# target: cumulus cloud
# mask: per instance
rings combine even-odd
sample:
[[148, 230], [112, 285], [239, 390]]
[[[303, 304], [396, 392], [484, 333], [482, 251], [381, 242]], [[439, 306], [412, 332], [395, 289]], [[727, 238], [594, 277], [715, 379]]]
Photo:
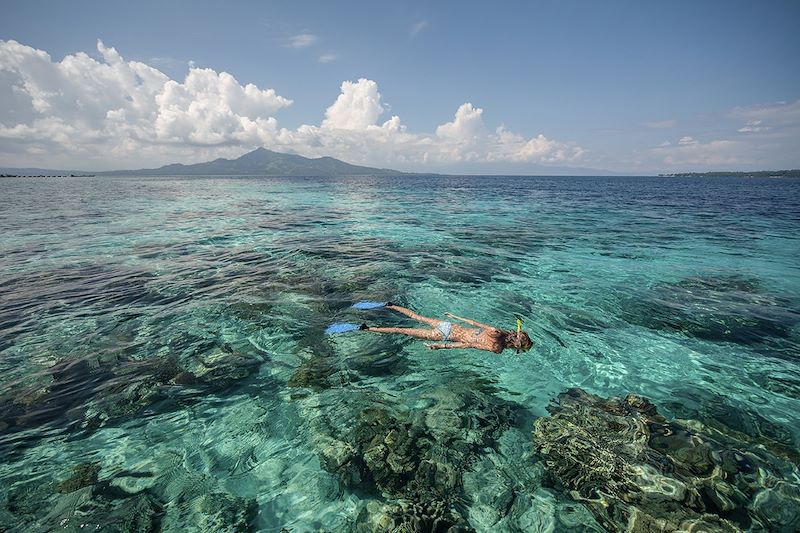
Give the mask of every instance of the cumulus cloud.
[[218, 73], [210, 69], [195, 69], [190, 70], [183, 84], [170, 79], [155, 96], [157, 114], [154, 125], [157, 140], [180, 142], [188, 141], [199, 144], [219, 144], [231, 141], [246, 141], [251, 140], [268, 141], [277, 124], [273, 116], [276, 111], [291, 104], [291, 100], [278, 96], [273, 89], [261, 90], [253, 84], [242, 85], [231, 75], [224, 72]]
[[457, 110], [453, 121], [438, 126], [436, 130], [436, 135], [443, 138], [462, 140], [474, 140], [485, 134], [485, 129], [482, 118], [483, 109], [476, 108], [470, 103], [464, 103]]
[[291, 37], [287, 45], [292, 48], [304, 48], [312, 45], [318, 41], [318, 36], [308, 33], [301, 33]]
[[[460, 105], [451, 119], [438, 126], [433, 134], [411, 133], [397, 115], [389, 117], [376, 81], [365, 79], [342, 82], [339, 95], [327, 109], [320, 124], [286, 128], [279, 125], [276, 115], [293, 101], [271, 90], [239, 82], [232, 74], [191, 66], [183, 80], [174, 80], [146, 63], [124, 60], [116, 50], [98, 41], [99, 60], [81, 52], [54, 61], [46, 52], [12, 41], [0, 41], [0, 96], [4, 103], [0, 108], [0, 156], [15, 166], [69, 165], [74, 168], [142, 167], [177, 161], [190, 162], [219, 157], [233, 157], [258, 146], [316, 156], [329, 155], [355, 163], [413, 169], [445, 168], [455, 163], [572, 163], [583, 157], [584, 149], [540, 135], [529, 138], [501, 127], [491, 130], [484, 125], [483, 110], [468, 102]], [[45, 164], [41, 154], [49, 156]]]
[[377, 85], [374, 81], [362, 78], [356, 82], [346, 81], [341, 84], [341, 93], [335, 102], [326, 111], [322, 126], [326, 128], [352, 130], [364, 129], [374, 124], [384, 111]]
[[242, 85], [230, 74], [206, 69], [191, 68], [182, 84], [171, 79], [158, 70], [143, 63], [123, 60], [116, 50], [98, 41], [97, 49], [103, 60], [98, 61], [83, 53], [67, 56], [60, 62], [53, 62], [48, 54], [13, 41], [0, 43], [0, 69], [15, 89], [28, 97], [32, 114], [28, 123], [0, 124], [0, 138], [52, 144], [77, 152], [108, 150], [110, 154], [137, 144], [157, 145], [162, 144], [214, 145], [244, 142], [262, 142], [269, 139], [276, 128], [274, 113], [293, 102], [276, 94], [274, 90], [262, 90], [252, 84]]

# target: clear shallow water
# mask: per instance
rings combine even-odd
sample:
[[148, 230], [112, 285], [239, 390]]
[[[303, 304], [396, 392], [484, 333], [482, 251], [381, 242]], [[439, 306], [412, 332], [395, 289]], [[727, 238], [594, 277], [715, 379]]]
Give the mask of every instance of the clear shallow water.
[[[58, 487], [80, 463], [98, 463], [98, 480], [131, 493], [146, 489], [158, 501], [161, 526], [170, 530], [249, 520], [262, 531], [352, 530], [363, 525], [371, 502], [397, 500], [401, 491], [345, 480], [334, 464], [343, 444], [353, 445], [369, 408], [380, 409], [396, 426], [425, 427], [431, 455], [458, 465], [459, 511], [475, 529], [543, 531], [599, 527], [587, 511], [548, 483], [531, 447], [531, 426], [557, 394], [573, 386], [603, 396], [637, 393], [651, 399], [666, 416], [722, 420], [730, 426], [778, 439], [788, 450], [799, 451], [800, 422], [800, 181], [745, 179], [406, 177], [398, 178], [97, 178], [1, 180], [5, 201], [0, 210], [0, 446], [1, 527], [47, 528], [65, 519], [64, 507], [118, 508], [130, 499], [108, 496], [106, 503], [75, 503], [86, 494]], [[333, 321], [412, 325], [386, 311], [357, 312], [347, 307], [359, 299], [393, 299], [431, 317], [448, 311], [510, 329], [519, 315], [537, 346], [529, 355], [496, 355], [473, 351], [427, 351], [419, 341], [357, 334], [330, 338], [321, 333]]]

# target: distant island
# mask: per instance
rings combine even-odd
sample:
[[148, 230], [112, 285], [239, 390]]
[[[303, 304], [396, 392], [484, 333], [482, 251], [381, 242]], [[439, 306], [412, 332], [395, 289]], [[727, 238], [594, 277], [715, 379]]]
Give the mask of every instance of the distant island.
[[763, 178], [780, 177], [800, 178], [800, 169], [792, 169], [790, 170], [758, 171], [741, 172], [743, 171], [724, 171], [702, 172], [689, 172], [679, 173], [659, 174], [660, 177], [738, 177], [755, 178], [759, 177]]
[[331, 157], [309, 158], [297, 155], [276, 152], [265, 148], [258, 148], [235, 159], [219, 158], [209, 162], [188, 165], [180, 164], [170, 164], [155, 169], [125, 170], [96, 173], [100, 175], [148, 176], [218, 175], [296, 176], [332, 176], [355, 175], [400, 175], [405, 173], [389, 169], [380, 169], [353, 165]]
[[[351, 176], [399, 176], [416, 174], [385, 168], [375, 168], [355, 165], [330, 157], [309, 158], [298, 155], [277, 152], [261, 147], [234, 159], [219, 158], [212, 161], [187, 165], [178, 163], [169, 164], [157, 168], [93, 172], [78, 170], [58, 170], [35, 168], [14, 168], [0, 167], [0, 178], [32, 177], [49, 178], [89, 177], [98, 176], [273, 176], [300, 177]], [[686, 172], [657, 174], [660, 177], [690, 177], [800, 178], [800, 168], [789, 170]], [[575, 168], [574, 171], [586, 171], [575, 176], [612, 175], [605, 171], [599, 171]], [[553, 174], [535, 174], [541, 176], [549, 176]], [[501, 174], [505, 176], [520, 174]]]
[[297, 155], [276, 152], [263, 148], [258, 148], [235, 159], [220, 158], [207, 162], [187, 165], [176, 163], [152, 169], [122, 170], [99, 172], [67, 171], [36, 169], [18, 169], [0, 168], [0, 177], [71, 177], [92, 175], [103, 176], [193, 176], [216, 175], [259, 176], [310, 176], [403, 175], [407, 173], [389, 169], [382, 169], [353, 165], [331, 157], [309, 158]]

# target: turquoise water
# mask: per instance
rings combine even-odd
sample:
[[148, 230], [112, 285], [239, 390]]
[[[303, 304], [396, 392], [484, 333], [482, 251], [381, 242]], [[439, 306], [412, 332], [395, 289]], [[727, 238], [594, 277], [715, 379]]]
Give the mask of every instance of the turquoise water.
[[[166, 530], [226, 530], [245, 523], [259, 531], [366, 530], [378, 506], [416, 497], [396, 480], [344, 479], [336, 458], [357, 443], [373, 408], [399, 426], [425, 429], [424, 457], [437, 457], [456, 471], [450, 492], [469, 527], [479, 530], [567, 531], [602, 530], [589, 512], [548, 481], [531, 445], [531, 424], [560, 392], [575, 386], [601, 396], [637, 394], [650, 398], [667, 417], [720, 420], [755, 439], [765, 437], [796, 453], [800, 446], [800, 181], [768, 179], [433, 177], [367, 178], [94, 178], [1, 180], [5, 200], [0, 210], [0, 530], [71, 528], [135, 508]], [[426, 349], [418, 340], [374, 335], [323, 336], [324, 327], [335, 321], [411, 326], [410, 322], [385, 310], [354, 311], [348, 305], [362, 299], [391, 299], [432, 317], [449, 312], [511, 329], [519, 316], [537, 346], [526, 355]], [[94, 493], [60, 486], [82, 463], [95, 463]]]

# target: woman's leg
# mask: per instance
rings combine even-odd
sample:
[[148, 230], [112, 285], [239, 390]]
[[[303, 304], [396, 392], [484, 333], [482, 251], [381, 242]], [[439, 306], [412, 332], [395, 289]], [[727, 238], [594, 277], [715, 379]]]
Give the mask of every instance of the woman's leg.
[[415, 320], [429, 325], [435, 328], [441, 320], [430, 318], [420, 315], [409, 309], [399, 306], [395, 305], [391, 305], [386, 308], [394, 310], [411, 318]]
[[366, 331], [380, 333], [392, 333], [401, 334], [417, 338], [429, 340], [442, 340], [443, 338], [441, 331], [434, 329], [408, 328], [386, 327], [370, 327], [363, 331]]

